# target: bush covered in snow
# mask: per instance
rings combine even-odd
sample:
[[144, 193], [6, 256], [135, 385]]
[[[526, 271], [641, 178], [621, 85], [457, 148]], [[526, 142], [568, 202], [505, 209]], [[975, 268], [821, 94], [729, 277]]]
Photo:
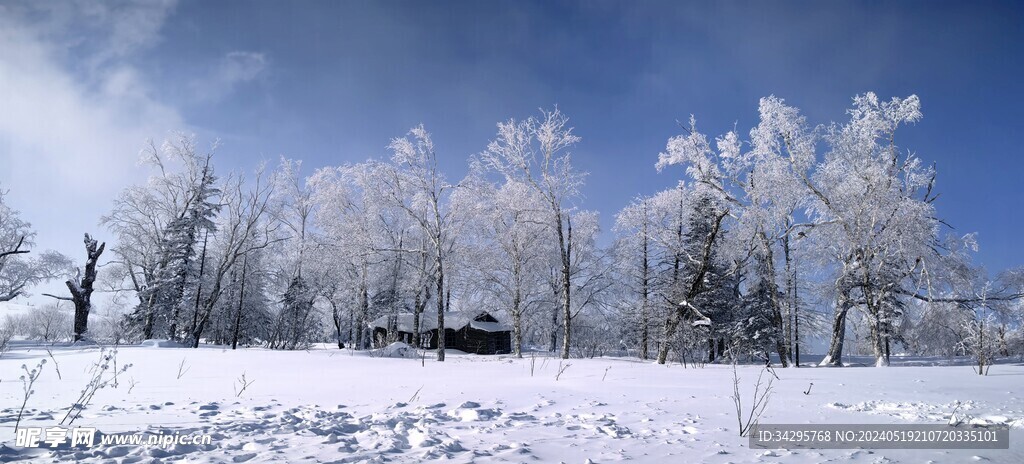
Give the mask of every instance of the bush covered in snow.
[[182, 348], [185, 346], [180, 343], [174, 341], [163, 339], [148, 339], [140, 343], [140, 346], [150, 348]]
[[415, 358], [419, 356], [416, 349], [402, 342], [394, 342], [385, 347], [369, 351], [371, 356], [393, 358]]

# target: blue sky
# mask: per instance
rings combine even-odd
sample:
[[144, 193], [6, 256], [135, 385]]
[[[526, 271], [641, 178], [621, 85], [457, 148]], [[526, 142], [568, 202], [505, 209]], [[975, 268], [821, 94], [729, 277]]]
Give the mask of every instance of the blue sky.
[[147, 138], [161, 139], [174, 128], [197, 133], [206, 141], [220, 137], [219, 170], [250, 169], [260, 160], [285, 156], [304, 160], [309, 169], [383, 156], [389, 139], [422, 122], [433, 134], [445, 169], [453, 179], [464, 175], [467, 157], [484, 149], [498, 121], [526, 117], [557, 104], [584, 138], [575, 150], [576, 165], [591, 174], [580, 206], [601, 211], [607, 229], [615, 212], [635, 197], [674, 185], [682, 170], [655, 171], [654, 164], [667, 139], [679, 132], [675, 122], [694, 114], [701, 130], [716, 136], [736, 126], [744, 132], [756, 123], [757, 99], [774, 93], [803, 110], [813, 124], [841, 120], [853, 94], [874, 91], [884, 98], [917, 94], [923, 101], [924, 120], [900, 134], [900, 145], [939, 165], [939, 213], [961, 232], [979, 232], [979, 261], [993, 270], [1024, 264], [1024, 252], [1019, 244], [1024, 189], [1017, 182], [1024, 164], [1019, 152], [1024, 100], [1024, 9], [1017, 2], [543, 2], [499, 1], [417, 2], [380, 1], [310, 2], [166, 1], [143, 3], [6, 3], [0, 6], [0, 103], [0, 178], [12, 204], [39, 228], [38, 246], [80, 255], [80, 232], [100, 230], [96, 223], [117, 192], [146, 175], [134, 162]]

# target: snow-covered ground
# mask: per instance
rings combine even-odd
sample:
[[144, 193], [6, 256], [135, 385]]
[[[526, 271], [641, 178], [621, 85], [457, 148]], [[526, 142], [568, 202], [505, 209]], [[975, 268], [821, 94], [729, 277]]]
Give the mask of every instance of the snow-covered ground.
[[[235, 462], [415, 462], [446, 459], [458, 462], [807, 462], [1024, 462], [1024, 364], [1004, 364], [993, 367], [988, 377], [973, 375], [970, 366], [942, 365], [941, 360], [907, 360], [887, 369], [871, 367], [776, 369], [775, 391], [762, 422], [780, 423], [946, 423], [959, 402], [958, 415], [983, 423], [1007, 423], [1012, 425], [1010, 450], [753, 450], [738, 435], [732, 400], [732, 367], [716, 365], [689, 370], [679, 365], [661, 366], [629, 359], [572, 359], [566, 366], [557, 359], [450, 354], [445, 364], [421, 357], [385, 358], [329, 348], [290, 352], [259, 349], [177, 348], [151, 342], [150, 346], [121, 347], [117, 361], [132, 366], [118, 378], [119, 387], [100, 390], [75, 426], [97, 427], [104, 434], [145, 431], [213, 434], [211, 445], [181, 445], [171, 448], [119, 445], [76, 450], [14, 448], [14, 423], [22, 398], [21, 365], [33, 366], [47, 358], [21, 426], [49, 427], [57, 423], [88, 381], [88, 370], [100, 354], [96, 347], [54, 348], [52, 358], [41, 345], [18, 344], [0, 362], [0, 461]], [[761, 367], [741, 366], [738, 370], [747, 395]], [[242, 374], [251, 383], [240, 396], [235, 396]]]

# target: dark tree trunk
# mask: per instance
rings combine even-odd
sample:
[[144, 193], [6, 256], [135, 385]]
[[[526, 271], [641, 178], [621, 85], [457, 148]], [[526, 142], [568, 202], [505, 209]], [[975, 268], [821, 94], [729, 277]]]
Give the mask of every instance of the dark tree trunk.
[[800, 321], [799, 310], [799, 303], [796, 285], [794, 283], [793, 292], [793, 347], [794, 363], [795, 367], [800, 367], [800, 338], [799, 325]]
[[205, 265], [208, 239], [209, 235], [208, 229], [204, 237], [203, 247], [200, 258], [200, 266], [197, 284], [196, 299], [195, 297], [193, 312], [193, 318], [190, 330], [191, 333], [195, 333], [198, 325], [200, 306], [200, 302], [202, 294], [203, 282], [203, 278], [205, 271]]
[[558, 326], [558, 318], [560, 306], [554, 305], [551, 312], [552, 316], [551, 321], [551, 328], [549, 344], [549, 352], [555, 353], [557, 348], [557, 340], [558, 334], [557, 330]]
[[[787, 233], [782, 240], [785, 264], [786, 284], [785, 292], [787, 301], [786, 330], [785, 339], [790, 356], [794, 355], [794, 350], [796, 345], [794, 336], [796, 313], [796, 282], [792, 260], [789, 234]], [[799, 362], [795, 360], [795, 366], [799, 368]]]
[[421, 292], [418, 291], [415, 296], [413, 310], [412, 345], [418, 349], [420, 345], [420, 321], [422, 309], [422, 297]]
[[87, 256], [87, 261], [80, 282], [69, 279], [66, 284], [71, 293], [75, 309], [73, 332], [75, 342], [83, 339], [87, 331], [88, 317], [91, 310], [91, 296], [97, 272], [96, 268], [97, 262], [105, 247], [105, 243], [100, 244], [89, 235], [85, 233], [84, 240]]
[[367, 284], [367, 264], [363, 263], [359, 292], [360, 292], [360, 299], [358, 312], [355, 323], [356, 350], [362, 350], [365, 346], [364, 335], [367, 315], [369, 310], [369, 300]]
[[445, 327], [444, 323], [445, 307], [445, 298], [443, 298], [445, 288], [444, 285], [444, 273], [442, 260], [440, 253], [436, 258], [435, 264], [437, 275], [437, 326], [438, 330], [437, 351], [437, 361], [442, 362], [445, 360]]
[[518, 358], [522, 358], [522, 342], [521, 299], [521, 290], [517, 281], [513, 296], [512, 311], [511, 311], [513, 319], [513, 345], [512, 350], [514, 355]]
[[845, 336], [845, 327], [847, 314], [852, 305], [848, 296], [841, 294], [839, 303], [837, 306], [833, 322], [832, 337], [829, 349], [826, 356], [821, 363], [822, 366], [833, 366], [837, 367], [842, 366], [842, 355]]
[[567, 231], [567, 240], [563, 236], [563, 232], [559, 215], [559, 222], [557, 231], [560, 246], [562, 265], [562, 306], [563, 328], [563, 335], [561, 355], [561, 359], [568, 359], [570, 354], [571, 338], [571, 321], [572, 317], [571, 310], [571, 264], [572, 242], [572, 226], [570, 217], [566, 217]]
[[429, 259], [427, 253], [421, 253], [421, 261], [420, 272], [424, 279], [415, 296], [413, 311], [413, 328], [412, 341], [414, 347], [418, 348], [422, 345], [421, 328], [421, 319], [431, 297], [431, 283], [430, 279], [427, 275], [427, 270], [429, 263]]
[[244, 294], [247, 270], [247, 256], [243, 258], [243, 264], [242, 275], [240, 285], [238, 306], [237, 307], [234, 324], [232, 338], [232, 350], [236, 349], [239, 337], [241, 323], [243, 311]]
[[154, 323], [154, 312], [153, 305], [155, 296], [151, 295], [147, 299], [145, 317], [143, 328], [143, 339], [151, 339], [153, 335]]
[[336, 332], [336, 341], [339, 349], [344, 349], [344, 344], [342, 338], [342, 324], [341, 317], [338, 306], [335, 301], [331, 298], [330, 302], [332, 309], [332, 318], [335, 326]]

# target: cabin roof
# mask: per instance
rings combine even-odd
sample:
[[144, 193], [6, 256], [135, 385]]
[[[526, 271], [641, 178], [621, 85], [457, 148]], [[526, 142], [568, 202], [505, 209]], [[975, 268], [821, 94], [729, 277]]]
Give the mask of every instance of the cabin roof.
[[[511, 331], [510, 327], [502, 323], [487, 311], [479, 310], [475, 311], [454, 311], [445, 313], [445, 329], [460, 330], [468, 325], [474, 329], [489, 332], [500, 332]], [[398, 313], [397, 318], [397, 331], [413, 333], [413, 313]], [[420, 333], [437, 330], [437, 317], [432, 317], [434, 313], [425, 312], [421, 314], [420, 323]], [[385, 315], [376, 319], [369, 324], [371, 328], [389, 329], [389, 320], [395, 315]]]

